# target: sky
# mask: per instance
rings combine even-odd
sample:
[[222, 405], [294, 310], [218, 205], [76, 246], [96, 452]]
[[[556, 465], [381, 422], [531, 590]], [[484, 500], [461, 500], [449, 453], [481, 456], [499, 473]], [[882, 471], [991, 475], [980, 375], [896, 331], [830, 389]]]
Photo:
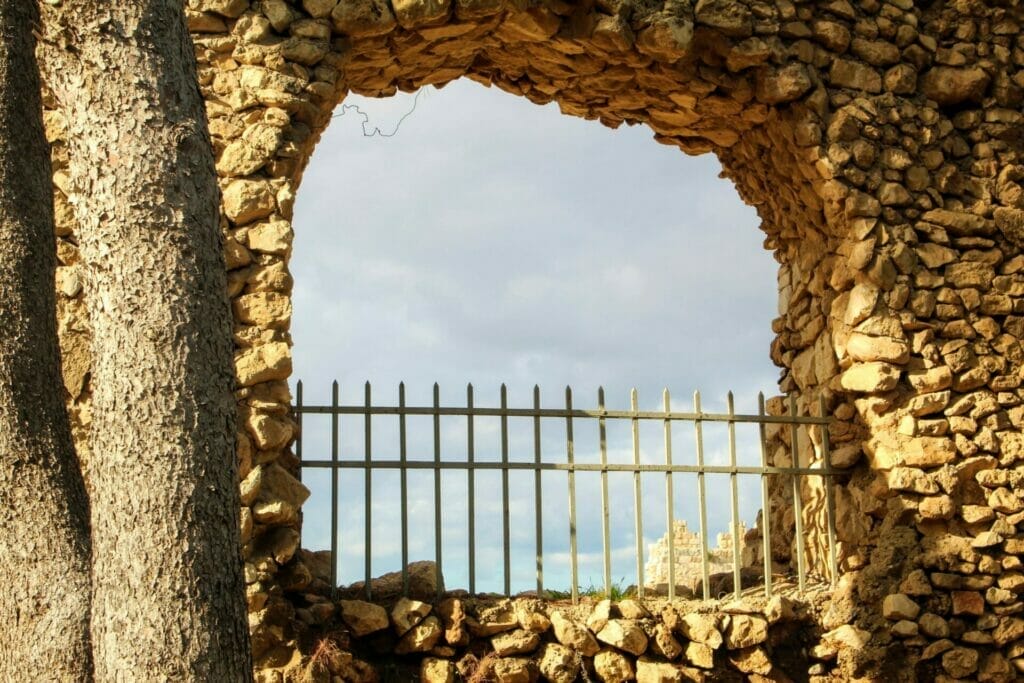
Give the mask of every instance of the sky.
[[[668, 387], [674, 409], [691, 409], [694, 390], [700, 390], [705, 411], [724, 411], [727, 391], [735, 392], [737, 412], [756, 412], [758, 391], [774, 396], [779, 372], [769, 360], [770, 322], [777, 313], [776, 263], [765, 249], [755, 210], [743, 204], [713, 156], [691, 157], [656, 142], [644, 126], [610, 129], [465, 80], [377, 101], [350, 95], [325, 133], [306, 171], [295, 207], [293, 351], [293, 383], [302, 379], [305, 404], [330, 404], [331, 381], [338, 380], [342, 405], [363, 402], [364, 381], [371, 381], [375, 403], [397, 406], [397, 385], [405, 381], [407, 405], [430, 406], [434, 382], [439, 383], [442, 405], [465, 406], [467, 383], [473, 382], [476, 405], [498, 406], [500, 384], [507, 384], [510, 407], [530, 407], [535, 383], [546, 407], [564, 407], [565, 386], [573, 387], [575, 407], [596, 408], [598, 386], [604, 386], [608, 408], [626, 409], [634, 386], [642, 409], [659, 409]], [[494, 471], [476, 474], [476, 589], [502, 589], [501, 476]], [[541, 487], [545, 587], [568, 588], [568, 486], [565, 472], [546, 472]], [[449, 588], [468, 586], [467, 474], [453, 471], [442, 474], [442, 537], [445, 580]], [[512, 592], [535, 587], [534, 474], [515, 472], [510, 477]], [[373, 472], [373, 575], [400, 569], [398, 474], [392, 470]], [[603, 584], [599, 474], [575, 475], [581, 587]], [[363, 577], [363, 472], [341, 472], [339, 582], [345, 585]], [[633, 475], [613, 472], [609, 478], [613, 582], [635, 584]], [[409, 473], [410, 560], [434, 559], [433, 471]], [[307, 469], [302, 477], [313, 493], [304, 508], [303, 545], [314, 550], [330, 547], [330, 482], [327, 471]], [[665, 475], [642, 475], [644, 550], [666, 531]], [[728, 476], [708, 476], [710, 533], [725, 530], [729, 519]], [[304, 417], [303, 458], [330, 458], [330, 419]], [[673, 476], [674, 515], [697, 530], [696, 477]], [[444, 417], [441, 427], [443, 459], [466, 460], [466, 418]], [[478, 418], [475, 424], [477, 460], [497, 459], [501, 448], [498, 418]], [[409, 459], [433, 458], [432, 418], [408, 420]], [[374, 458], [397, 458], [397, 418], [373, 418]], [[361, 416], [339, 419], [341, 459], [363, 458], [364, 446]], [[543, 420], [543, 460], [565, 462], [564, 420]], [[511, 460], [533, 459], [533, 421], [509, 422]], [[640, 437], [643, 462], [664, 462], [663, 424], [644, 421]], [[632, 461], [629, 421], [608, 424], [609, 462]], [[576, 422], [576, 461], [598, 462], [597, 421]], [[679, 423], [672, 428], [674, 462], [695, 462], [694, 425]], [[707, 462], [725, 462], [727, 437], [723, 424], [703, 427]], [[752, 527], [759, 505], [759, 480], [741, 477], [741, 517]], [[760, 457], [754, 428], [738, 428], [739, 462], [757, 464]]]

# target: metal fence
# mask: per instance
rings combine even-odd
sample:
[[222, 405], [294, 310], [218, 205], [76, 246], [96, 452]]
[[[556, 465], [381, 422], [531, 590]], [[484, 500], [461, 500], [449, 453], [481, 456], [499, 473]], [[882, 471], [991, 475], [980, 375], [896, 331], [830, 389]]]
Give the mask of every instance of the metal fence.
[[[344, 469], [363, 471], [365, 490], [365, 594], [371, 596], [372, 521], [371, 486], [374, 470], [399, 470], [402, 577], [403, 592], [408, 592], [409, 532], [407, 473], [412, 470], [433, 470], [434, 532], [437, 585], [442, 586], [441, 471], [464, 470], [467, 478], [469, 592], [476, 593], [475, 473], [481, 470], [499, 470], [501, 476], [504, 595], [511, 595], [509, 472], [533, 471], [537, 594], [544, 595], [543, 511], [541, 497], [541, 472], [566, 471], [568, 494], [568, 535], [572, 601], [579, 598], [576, 483], [576, 472], [600, 472], [604, 594], [612, 595], [609, 476], [609, 472], [632, 473], [635, 519], [637, 593], [644, 595], [643, 530], [641, 473], [665, 473], [665, 511], [668, 534], [668, 598], [675, 599], [674, 496], [673, 474], [696, 474], [704, 600], [710, 599], [706, 474], [729, 475], [734, 594], [738, 599], [742, 590], [738, 475], [760, 475], [761, 488], [764, 595], [770, 597], [773, 591], [769, 476], [787, 477], [792, 498], [798, 587], [805, 591], [807, 570], [800, 481], [806, 477], [822, 478], [826, 495], [827, 577], [834, 585], [837, 575], [835, 511], [831, 481], [837, 472], [831, 468], [828, 429], [830, 421], [820, 400], [816, 416], [798, 416], [795, 396], [788, 396], [788, 415], [767, 415], [763, 393], [758, 396], [758, 414], [736, 414], [732, 392], [728, 393], [726, 413], [703, 413], [700, 392], [694, 394], [692, 412], [672, 411], [669, 390], [663, 392], [663, 410], [639, 410], [636, 388], [631, 391], [629, 411], [606, 409], [604, 390], [599, 388], [596, 409], [575, 408], [572, 389], [566, 387], [564, 408], [541, 408], [539, 387], [534, 386], [532, 407], [509, 408], [507, 386], [501, 385], [499, 407], [476, 406], [473, 385], [467, 385], [465, 406], [441, 406], [439, 385], [434, 384], [432, 406], [407, 406], [404, 383], [398, 387], [398, 405], [373, 405], [370, 382], [364, 385], [364, 402], [358, 405], [340, 405], [338, 381], [333, 383], [331, 405], [306, 405], [303, 401], [303, 383], [297, 382], [294, 416], [300, 427], [295, 449], [302, 468], [325, 468], [331, 470], [331, 585], [337, 585], [339, 498], [339, 472]], [[303, 457], [302, 421], [304, 415], [328, 415], [331, 425], [330, 459]], [[408, 456], [406, 417], [430, 415], [433, 419], [433, 460], [411, 460]], [[467, 421], [465, 460], [441, 459], [441, 416], [463, 416]], [[399, 458], [379, 459], [373, 452], [372, 416], [394, 416], [398, 419]], [[483, 461], [476, 459], [475, 418], [499, 417], [501, 436], [500, 461]], [[611, 419], [631, 422], [633, 463], [608, 463], [606, 428]], [[509, 420], [516, 418], [533, 420], [533, 461], [511, 461], [509, 455]], [[363, 416], [363, 457], [342, 459], [339, 447], [339, 416]], [[724, 423], [728, 426], [728, 465], [705, 464], [703, 424]], [[756, 423], [760, 436], [760, 466], [746, 466], [737, 464], [736, 424]], [[640, 421], [661, 421], [663, 425], [663, 464], [641, 463]], [[599, 437], [600, 463], [576, 463], [574, 434], [583, 421], [595, 423]], [[563, 460], [545, 461], [541, 436], [542, 419], [564, 419], [565, 448]], [[672, 428], [674, 422], [693, 423], [696, 464], [677, 464], [673, 459]], [[789, 426], [790, 466], [769, 466], [767, 426], [772, 424]], [[797, 450], [798, 430], [817, 429], [820, 460], [812, 467], [801, 467]]]

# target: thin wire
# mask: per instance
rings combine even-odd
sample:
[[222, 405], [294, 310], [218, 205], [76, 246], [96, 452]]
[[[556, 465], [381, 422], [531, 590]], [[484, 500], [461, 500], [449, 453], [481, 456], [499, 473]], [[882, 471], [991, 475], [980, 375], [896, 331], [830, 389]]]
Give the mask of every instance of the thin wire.
[[341, 104], [341, 112], [332, 116], [332, 119], [344, 116], [349, 110], [353, 110], [362, 117], [361, 128], [364, 137], [382, 137], [387, 138], [394, 137], [405, 120], [414, 113], [417, 107], [420, 95], [424, 93], [426, 89], [422, 88], [415, 93], [412, 108], [401, 117], [396, 124], [394, 130], [389, 133], [385, 133], [377, 126], [373, 126], [372, 130], [368, 132], [367, 126], [370, 124], [370, 116], [360, 108], [359, 105], [351, 105]]

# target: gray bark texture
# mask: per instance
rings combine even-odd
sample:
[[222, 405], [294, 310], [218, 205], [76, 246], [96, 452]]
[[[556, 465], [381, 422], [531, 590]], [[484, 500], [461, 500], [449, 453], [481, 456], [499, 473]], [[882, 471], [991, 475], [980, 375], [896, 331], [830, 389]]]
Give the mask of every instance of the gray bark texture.
[[242, 681], [253, 678], [240, 552], [239, 507], [234, 442], [236, 416], [230, 320], [213, 154], [181, 0], [68, 0], [44, 8], [43, 64], [48, 83], [67, 121], [70, 159], [69, 173], [82, 259], [88, 273], [86, 293], [93, 336], [93, 396], [90, 477], [94, 562], [92, 636], [97, 681], [169, 680]]
[[40, 87], [32, 30], [38, 19], [35, 0], [0, 0], [0, 267], [0, 681], [47, 680], [78, 681], [91, 680], [88, 502], [75, 454], [63, 397], [57, 336], [54, 278], [56, 264], [49, 148], [43, 132]]

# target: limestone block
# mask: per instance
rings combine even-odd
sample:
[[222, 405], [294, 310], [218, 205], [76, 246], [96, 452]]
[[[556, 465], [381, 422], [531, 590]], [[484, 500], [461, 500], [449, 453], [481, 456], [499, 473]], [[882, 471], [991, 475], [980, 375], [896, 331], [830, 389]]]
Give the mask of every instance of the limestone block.
[[543, 611], [544, 607], [542, 602], [535, 600], [517, 600], [514, 604], [515, 613], [519, 625], [525, 630], [537, 633], [545, 633], [551, 626], [551, 621]]
[[271, 221], [258, 223], [250, 226], [247, 232], [247, 243], [250, 249], [263, 253], [287, 257], [290, 253], [294, 236], [291, 221], [280, 221]]
[[847, 352], [853, 360], [866, 362], [881, 361], [902, 365], [908, 361], [910, 352], [909, 344], [903, 339], [880, 336], [873, 336], [854, 331], [847, 341]]
[[283, 342], [272, 342], [237, 351], [235, 355], [235, 372], [238, 383], [242, 386], [252, 386], [263, 382], [286, 379], [290, 376], [292, 368], [291, 354], [288, 344]]
[[679, 683], [688, 679], [684, 677], [680, 669], [671, 663], [652, 660], [646, 657], [642, 657], [637, 661], [636, 668], [636, 679], [637, 683]]
[[762, 617], [752, 615], [740, 614], [731, 617], [725, 636], [726, 646], [730, 649], [737, 649], [749, 647], [765, 642], [768, 635], [768, 621]]
[[257, 123], [247, 128], [242, 136], [227, 145], [216, 164], [219, 176], [234, 177], [251, 175], [268, 163], [275, 155], [282, 141], [282, 131], [278, 127], [262, 123]]
[[636, 656], [642, 655], [646, 651], [648, 644], [648, 639], [644, 631], [636, 621], [627, 619], [610, 619], [596, 635], [598, 640], [607, 644]]
[[730, 37], [738, 37], [742, 38], [751, 35], [753, 28], [753, 20], [751, 11], [745, 4], [734, 2], [730, 0], [698, 0], [694, 9], [694, 15], [696, 23], [711, 27]]
[[653, 635], [650, 640], [650, 646], [654, 653], [668, 660], [675, 660], [683, 651], [682, 647], [673, 635], [671, 630], [662, 623], [655, 624]]
[[607, 649], [599, 651], [594, 657], [593, 663], [596, 675], [602, 683], [624, 683], [635, 679], [636, 673], [632, 662], [628, 657], [613, 649]]
[[571, 649], [555, 643], [547, 643], [542, 647], [539, 663], [539, 669], [544, 678], [552, 683], [574, 683], [579, 672], [579, 660]]
[[450, 0], [392, 0], [392, 6], [397, 22], [404, 28], [414, 28], [431, 25], [443, 22], [448, 16], [451, 10]]
[[704, 669], [710, 669], [714, 668], [714, 649], [706, 644], [694, 641], [690, 641], [686, 643], [684, 654], [686, 661], [695, 666]]
[[338, 3], [331, 13], [332, 25], [340, 32], [351, 37], [367, 37], [383, 35], [393, 30], [398, 24], [387, 0], [348, 0]]
[[338, 604], [342, 618], [354, 636], [361, 637], [387, 628], [389, 624], [388, 615], [385, 609], [379, 605], [357, 600], [341, 600]]
[[920, 612], [920, 607], [906, 595], [901, 593], [887, 595], [883, 601], [882, 608], [883, 615], [886, 619], [893, 620], [915, 620], [918, 616]]
[[899, 379], [900, 371], [899, 367], [888, 363], [881, 362], [855, 363], [840, 376], [840, 384], [846, 390], [864, 393], [878, 393], [891, 390], [896, 387]]
[[486, 637], [517, 628], [519, 623], [514, 606], [510, 600], [504, 600], [497, 604], [482, 608], [477, 611], [476, 619], [469, 622], [472, 634], [479, 637]]
[[723, 644], [723, 637], [718, 627], [718, 620], [714, 615], [698, 613], [689, 613], [681, 617], [679, 629], [687, 639], [707, 645], [715, 650]]
[[427, 657], [422, 660], [420, 670], [420, 676], [419, 680], [423, 683], [455, 683], [456, 677], [456, 668], [454, 662], [446, 659]]
[[293, 424], [289, 419], [260, 412], [254, 411], [248, 415], [245, 425], [248, 434], [253, 438], [253, 442], [259, 450], [271, 450], [283, 447], [289, 443], [294, 434]]
[[401, 638], [395, 648], [395, 654], [409, 654], [419, 652], [428, 652], [433, 648], [444, 632], [436, 616], [430, 616], [409, 629]]
[[431, 611], [431, 606], [424, 602], [403, 597], [393, 606], [390, 615], [394, 630], [397, 636], [402, 636], [426, 618]]
[[517, 629], [496, 635], [491, 638], [491, 644], [494, 651], [499, 657], [531, 653], [540, 645], [540, 637], [538, 633], [533, 632], [522, 629]]
[[838, 58], [834, 60], [829, 75], [829, 79], [833, 86], [865, 91], [869, 93], [879, 93], [882, 89], [882, 79], [878, 71], [863, 63], [855, 60]]
[[255, 520], [263, 524], [294, 524], [298, 519], [298, 512], [301, 506], [310, 495], [310, 491], [299, 481], [283, 468], [275, 463], [263, 467], [262, 482], [259, 495], [252, 507]]
[[256, 180], [237, 179], [228, 183], [222, 192], [223, 208], [226, 216], [236, 225], [243, 225], [268, 216], [275, 211], [276, 205], [273, 189], [269, 182]]
[[311, 16], [315, 18], [321, 18], [329, 16], [340, 0], [302, 0], [303, 9]]
[[537, 677], [537, 666], [531, 659], [510, 657], [497, 659], [492, 666], [491, 672], [496, 683], [533, 683]]
[[287, 329], [290, 324], [292, 313], [291, 297], [280, 293], [272, 292], [258, 292], [241, 296], [233, 300], [233, 308], [235, 319], [245, 323], [265, 328], [278, 329]]
[[980, 67], [963, 68], [936, 66], [924, 72], [921, 76], [919, 83], [922, 93], [942, 106], [950, 106], [969, 101], [980, 102], [991, 80], [990, 76]]
[[594, 656], [601, 648], [594, 637], [594, 635], [581, 624], [567, 617], [559, 610], [554, 610], [551, 615], [551, 620], [555, 636], [559, 643], [588, 657]]

